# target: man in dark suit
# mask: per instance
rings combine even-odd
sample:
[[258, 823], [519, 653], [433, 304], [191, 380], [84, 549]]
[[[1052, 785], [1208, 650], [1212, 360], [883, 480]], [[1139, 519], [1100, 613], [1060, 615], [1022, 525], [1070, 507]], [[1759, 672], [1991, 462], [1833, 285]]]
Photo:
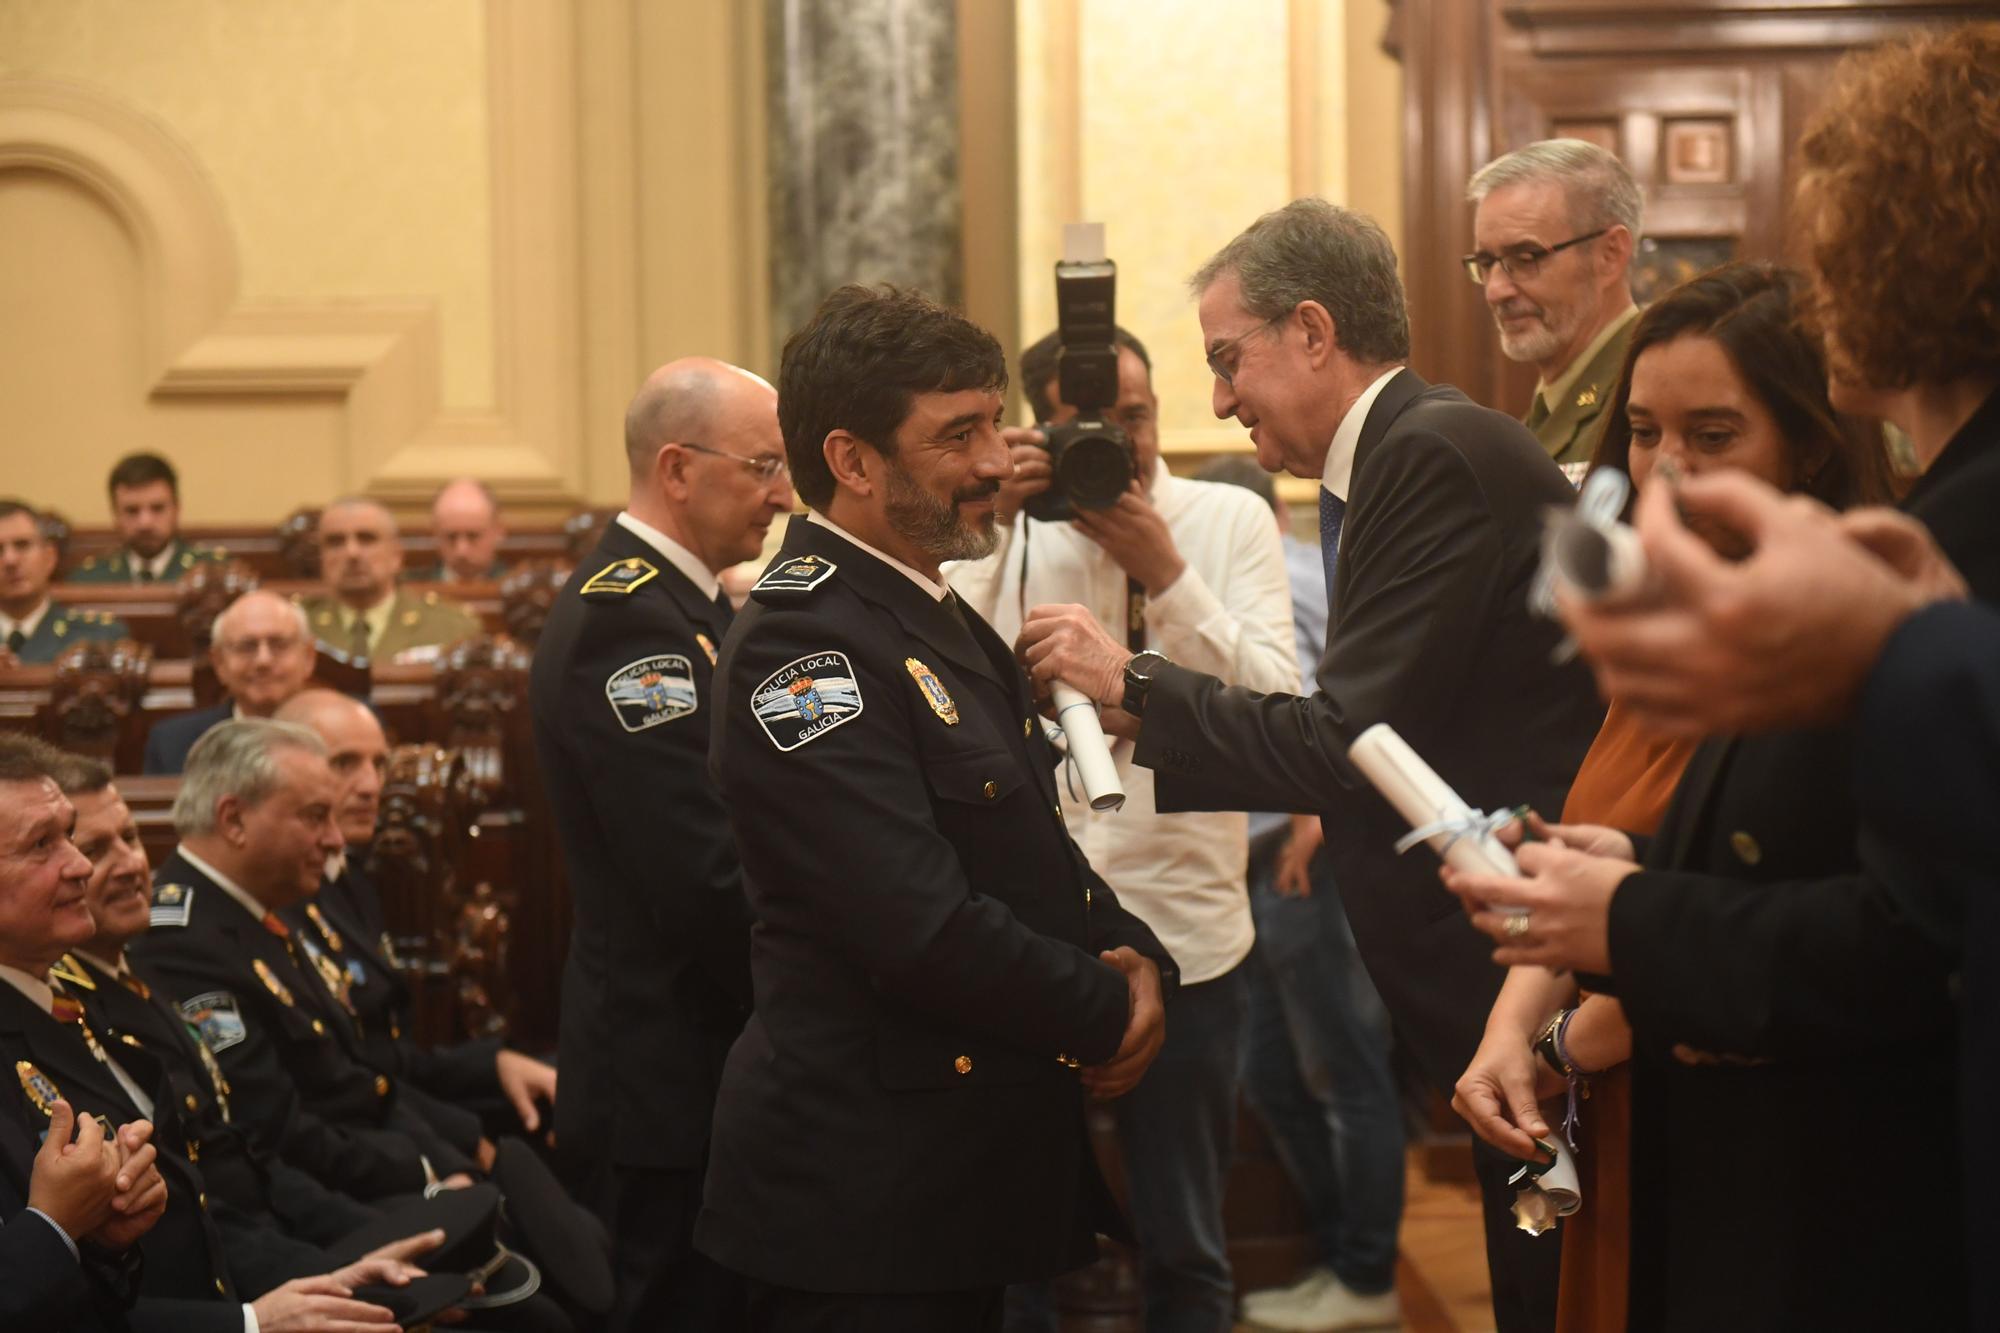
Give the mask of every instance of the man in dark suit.
[[229, 695], [222, 703], [158, 723], [148, 733], [142, 770], [148, 775], [175, 775], [183, 770], [189, 748], [212, 727], [232, 718], [270, 716], [310, 680], [315, 660], [314, 639], [300, 606], [275, 593], [255, 589], [239, 597], [218, 615], [213, 626], [212, 662], [218, 679]]
[[[1136, 760], [1156, 769], [1160, 809], [1272, 809], [1319, 813], [1356, 943], [1405, 1043], [1446, 1096], [1476, 1048], [1503, 974], [1436, 879], [1434, 858], [1394, 854], [1407, 825], [1345, 762], [1346, 744], [1369, 725], [1388, 721], [1471, 805], [1491, 810], [1522, 802], [1557, 810], [1603, 714], [1583, 668], [1550, 664], [1559, 632], [1528, 609], [1543, 510], [1570, 502], [1568, 483], [1524, 426], [1404, 369], [1409, 334], [1393, 251], [1382, 230], [1364, 216], [1309, 198], [1265, 216], [1212, 259], [1195, 278], [1218, 414], [1248, 425], [1262, 466], [1318, 481], [1332, 625], [1312, 697], [1259, 696], [1118, 645], [1077, 608], [1041, 608], [1022, 632], [1037, 682], [1066, 679], [1109, 707], [1141, 712]], [[1546, 1327], [1553, 1317], [1558, 1247], [1515, 1229], [1506, 1178], [1518, 1163], [1478, 1149], [1496, 1314], [1502, 1333]]]
[[700, 358], [672, 362], [650, 375], [627, 409], [625, 440], [631, 483], [628, 503], [560, 594], [537, 646], [530, 685], [535, 739], [571, 882], [574, 923], [563, 986], [559, 1062], [565, 1093], [559, 1114], [559, 1151], [581, 1194], [615, 1236], [616, 1330], [735, 1327], [742, 1319], [741, 1286], [691, 1247], [721, 1062], [749, 1010], [749, 920], [726, 813], [707, 771], [714, 662], [732, 614], [718, 572], [757, 555], [771, 520], [794, 505], [770, 385], [733, 365]]
[[1095, 1227], [1112, 1224], [1084, 1134], [1084, 1093], [1115, 1097], [1134, 1086], [1159, 1049], [1174, 965], [1148, 928], [1127, 912], [1069, 839], [1053, 782], [1053, 758], [1006, 645], [942, 584], [940, 561], [981, 558], [994, 547], [993, 499], [1012, 462], [999, 430], [1006, 362], [992, 335], [915, 294], [850, 287], [838, 290], [784, 347], [779, 407], [788, 461], [811, 518], [793, 518], [782, 550], [727, 637], [711, 697], [713, 765], [744, 861], [744, 885], [757, 920], [750, 962], [758, 1004], [724, 1071], [697, 1245], [750, 1280], [753, 1330], [998, 1330], [1004, 1284], [1052, 1276], [1093, 1259]]

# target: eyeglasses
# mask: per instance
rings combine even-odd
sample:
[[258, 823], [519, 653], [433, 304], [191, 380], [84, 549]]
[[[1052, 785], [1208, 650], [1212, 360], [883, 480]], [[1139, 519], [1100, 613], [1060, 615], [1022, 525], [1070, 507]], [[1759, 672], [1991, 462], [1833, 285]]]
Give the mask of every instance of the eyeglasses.
[[782, 456], [767, 456], [747, 457], [688, 441], [679, 441], [682, 447], [710, 455], [729, 459], [745, 466], [755, 473], [762, 482], [767, 484], [789, 473], [788, 461]]
[[1499, 257], [1484, 251], [1463, 256], [1461, 261], [1471, 281], [1482, 288], [1487, 282], [1493, 268], [1498, 264], [1510, 279], [1519, 280], [1535, 277], [1542, 263], [1557, 253], [1605, 235], [1611, 228], [1605, 227], [1546, 248], [1531, 244], [1514, 248]]
[[1234, 364], [1225, 364], [1223, 360], [1224, 354], [1230, 352], [1251, 336], [1284, 321], [1292, 311], [1287, 310], [1220, 344], [1209, 351], [1206, 357], [1206, 364], [1214, 376], [1228, 386], [1233, 387], [1233, 377], [1239, 367]]

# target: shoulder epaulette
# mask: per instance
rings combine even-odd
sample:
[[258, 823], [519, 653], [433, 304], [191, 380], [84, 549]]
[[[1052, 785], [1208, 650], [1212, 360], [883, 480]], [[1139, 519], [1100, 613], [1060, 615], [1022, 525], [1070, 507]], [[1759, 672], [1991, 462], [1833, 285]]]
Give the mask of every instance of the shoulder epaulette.
[[588, 596], [599, 594], [629, 594], [657, 576], [658, 568], [640, 557], [632, 556], [615, 561], [588, 579], [579, 590], [579, 595]]
[[188, 922], [194, 891], [192, 887], [174, 883], [157, 885], [153, 893], [150, 922], [152, 926], [185, 926]]
[[836, 572], [838, 565], [814, 553], [777, 560], [753, 586], [752, 595], [762, 602], [784, 601], [806, 596], [828, 580]]

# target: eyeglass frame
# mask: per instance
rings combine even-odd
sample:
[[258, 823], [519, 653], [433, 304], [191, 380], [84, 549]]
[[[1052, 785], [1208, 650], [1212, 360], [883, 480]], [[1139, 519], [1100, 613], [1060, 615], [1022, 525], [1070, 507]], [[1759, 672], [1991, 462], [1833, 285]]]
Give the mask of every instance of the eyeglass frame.
[[[1617, 224], [1610, 224], [1592, 232], [1575, 237], [1555, 245], [1543, 247], [1530, 243], [1524, 247], [1516, 247], [1517, 251], [1525, 249], [1527, 253], [1488, 255], [1482, 251], [1461, 256], [1461, 263], [1474, 285], [1484, 287], [1489, 280], [1492, 269], [1499, 266], [1510, 279], [1517, 281], [1536, 276], [1542, 264], [1560, 252], [1607, 235]], [[1517, 272], [1515, 264], [1525, 265], [1526, 272]]]
[[692, 441], [674, 441], [681, 446], [698, 452], [736, 461], [755, 472], [763, 484], [768, 485], [789, 473], [789, 462], [784, 456], [748, 457], [721, 450]]
[[1233, 389], [1233, 379], [1240, 365], [1225, 370], [1218, 359], [1223, 353], [1237, 347], [1254, 334], [1277, 325], [1290, 317], [1296, 306], [1260, 323], [1232, 338], [1225, 341], [1206, 353], [1205, 361], [1212, 374], [1225, 385]]

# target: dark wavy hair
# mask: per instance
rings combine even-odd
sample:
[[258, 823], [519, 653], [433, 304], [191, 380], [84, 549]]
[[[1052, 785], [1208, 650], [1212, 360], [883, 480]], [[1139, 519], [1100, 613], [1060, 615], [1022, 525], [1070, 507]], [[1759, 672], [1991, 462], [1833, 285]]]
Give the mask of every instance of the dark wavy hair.
[[794, 487], [806, 505], [823, 510], [833, 495], [836, 483], [822, 451], [827, 435], [845, 429], [889, 458], [895, 454], [895, 436], [918, 394], [976, 389], [1003, 392], [1007, 384], [1006, 358], [996, 338], [970, 320], [914, 291], [888, 286], [845, 285], [829, 295], [808, 323], [792, 334], [783, 348], [778, 383], [778, 415]]
[[1784, 441], [1796, 489], [1837, 508], [1888, 501], [1894, 496], [1886, 448], [1879, 429], [1842, 416], [1829, 402], [1826, 367], [1818, 341], [1799, 320], [1805, 282], [1798, 273], [1768, 263], [1743, 261], [1721, 266], [1675, 287], [1644, 309], [1636, 322], [1601, 438], [1591, 461], [1592, 470], [1606, 465], [1630, 472], [1631, 426], [1628, 409], [1633, 368], [1642, 352], [1685, 336], [1707, 337], [1718, 343], [1745, 384], [1772, 416]]
[[1813, 317], [1828, 331], [1834, 371], [1845, 381], [1884, 390], [2000, 374], [2000, 121], [2000, 24], [1979, 22], [1849, 56], [1800, 140], [1800, 176], [1791, 220], [1812, 284]]

